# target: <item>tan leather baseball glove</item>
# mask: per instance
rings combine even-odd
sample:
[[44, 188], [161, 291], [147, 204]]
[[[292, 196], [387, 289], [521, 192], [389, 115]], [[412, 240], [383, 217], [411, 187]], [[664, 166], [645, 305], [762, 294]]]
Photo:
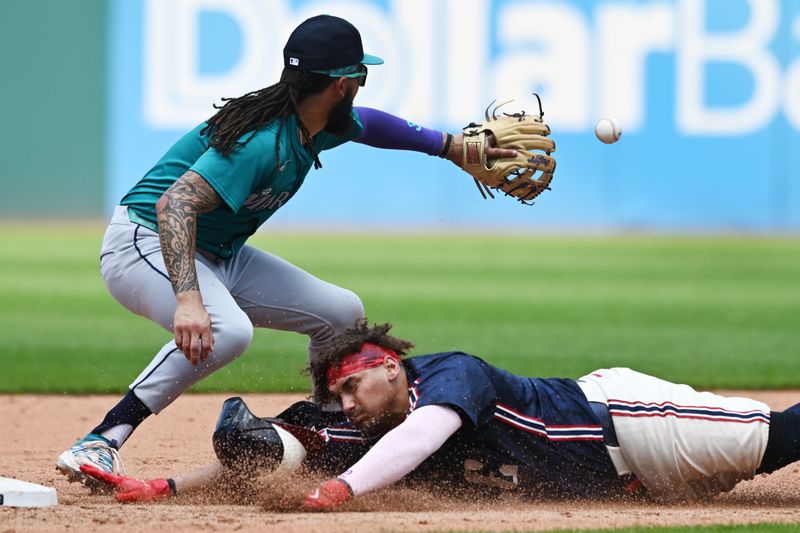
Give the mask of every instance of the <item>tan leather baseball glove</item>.
[[[556, 150], [555, 143], [549, 138], [550, 130], [549, 126], [543, 122], [541, 108], [539, 116], [529, 115], [524, 112], [497, 116], [497, 110], [511, 101], [498, 105], [489, 113], [492, 103], [485, 113], [486, 120], [480, 124], [472, 123], [463, 129], [464, 139], [462, 168], [471, 175], [484, 198], [488, 197], [495, 198], [492, 189], [500, 191], [526, 204], [531, 204], [533, 199], [549, 188], [556, 166], [556, 161], [550, 154]], [[492, 134], [494, 138], [492, 145], [498, 148], [517, 150], [517, 157], [509, 158], [491, 159], [486, 157], [487, 138]]]

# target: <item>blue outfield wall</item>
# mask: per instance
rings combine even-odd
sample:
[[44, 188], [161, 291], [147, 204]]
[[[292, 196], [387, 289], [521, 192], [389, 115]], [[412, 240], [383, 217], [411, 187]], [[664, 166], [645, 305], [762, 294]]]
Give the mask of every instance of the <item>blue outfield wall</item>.
[[[404, 228], [492, 225], [535, 229], [598, 230], [795, 232], [800, 230], [800, 7], [798, 0], [552, 0], [346, 0], [338, 1], [240, 0], [110, 0], [107, 211], [182, 132], [211, 116], [213, 102], [272, 84], [280, 74], [283, 44], [292, 28], [310, 15], [328, 13], [348, 18], [361, 30], [366, 50], [387, 59], [385, 65], [373, 68], [355, 103], [385, 110], [421, 124], [453, 131], [478, 118], [491, 100], [517, 99], [509, 108], [534, 111], [533, 91], [540, 93], [557, 145], [558, 170], [551, 191], [530, 208], [506, 199], [483, 201], [471, 180], [447, 162], [415, 153], [378, 150], [352, 143], [322, 155], [324, 169], [311, 172], [299, 194], [267, 224], [282, 226], [397, 226]], [[615, 145], [603, 145], [592, 135], [595, 122], [607, 115], [623, 125], [623, 139]]]

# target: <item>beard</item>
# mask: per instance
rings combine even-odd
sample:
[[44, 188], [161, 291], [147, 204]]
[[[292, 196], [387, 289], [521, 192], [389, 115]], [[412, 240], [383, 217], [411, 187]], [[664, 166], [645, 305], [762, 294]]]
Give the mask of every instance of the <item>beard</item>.
[[401, 423], [405, 417], [398, 417], [390, 413], [386, 412], [374, 417], [368, 417], [363, 421], [357, 424], [353, 422], [353, 425], [367, 437], [381, 436], [387, 433]]
[[351, 90], [346, 90], [344, 97], [332, 107], [329, 113], [327, 123], [325, 129], [334, 135], [341, 136], [347, 133], [352, 126], [352, 113], [355, 91]]

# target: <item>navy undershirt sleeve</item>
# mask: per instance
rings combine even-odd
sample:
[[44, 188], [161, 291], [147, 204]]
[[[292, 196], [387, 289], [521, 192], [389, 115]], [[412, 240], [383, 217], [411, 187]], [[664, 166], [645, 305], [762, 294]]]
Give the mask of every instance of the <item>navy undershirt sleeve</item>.
[[375, 147], [389, 149], [410, 150], [425, 153], [429, 155], [439, 155], [443, 147], [443, 132], [423, 127], [401, 118], [379, 110], [365, 107], [354, 107], [363, 126], [363, 132], [353, 141]]

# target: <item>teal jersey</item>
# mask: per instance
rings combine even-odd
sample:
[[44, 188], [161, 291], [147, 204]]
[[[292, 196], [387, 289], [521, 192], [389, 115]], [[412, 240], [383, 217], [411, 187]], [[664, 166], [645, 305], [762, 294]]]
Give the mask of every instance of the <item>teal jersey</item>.
[[[291, 115], [280, 135], [279, 161], [276, 166], [275, 141], [281, 121], [276, 120], [256, 131], [243, 135], [239, 141], [245, 142], [226, 157], [209, 145], [210, 136], [200, 134], [206, 123], [199, 125], [176, 142], [156, 164], [123, 198], [120, 204], [128, 206], [130, 220], [158, 232], [155, 204], [167, 189], [186, 172], [191, 170], [202, 176], [215, 190], [224, 203], [210, 212], [199, 215], [197, 219], [197, 247], [221, 258], [228, 258], [234, 255], [254, 232], [296, 193], [313, 165], [313, 158], [309, 150], [301, 144], [298, 134], [296, 117]], [[363, 128], [355, 110], [352, 111], [353, 125], [345, 136], [336, 136], [324, 130], [314, 137], [316, 148], [320, 151], [332, 148], [359, 136]]]

